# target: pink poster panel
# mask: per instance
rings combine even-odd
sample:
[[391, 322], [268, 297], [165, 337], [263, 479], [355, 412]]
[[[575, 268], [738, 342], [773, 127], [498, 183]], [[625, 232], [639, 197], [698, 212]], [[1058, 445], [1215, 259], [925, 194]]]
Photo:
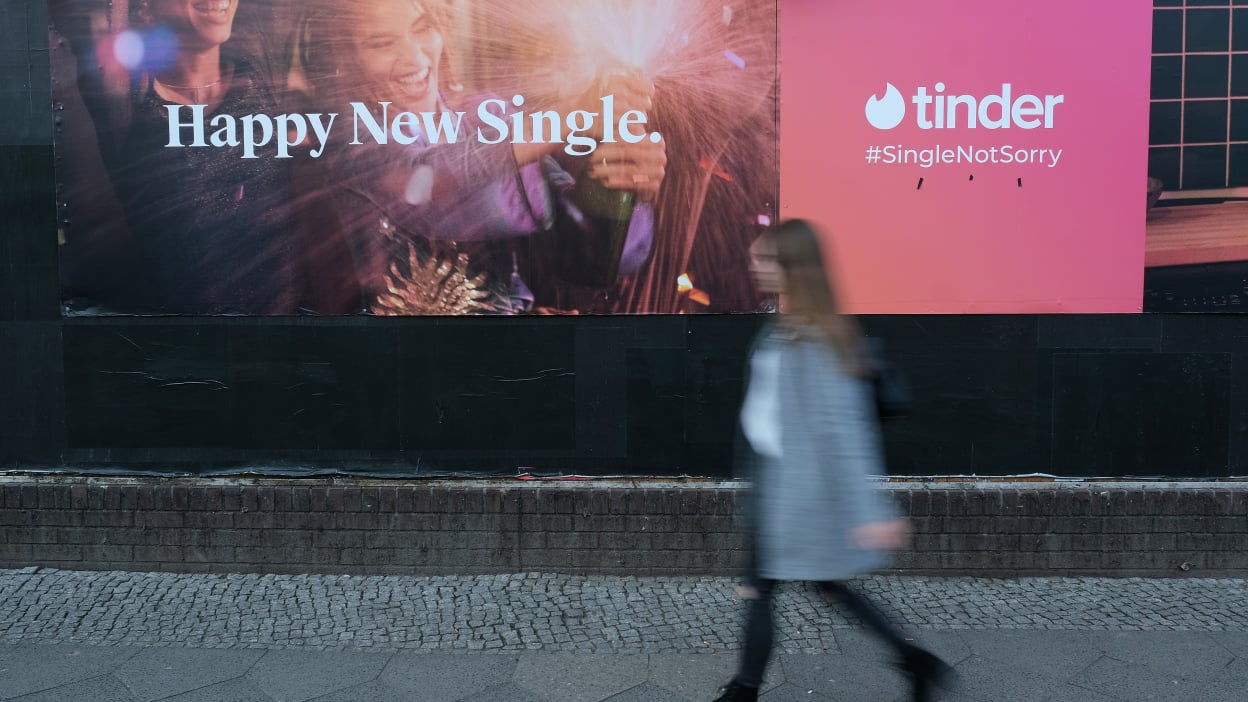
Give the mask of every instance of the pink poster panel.
[[859, 313], [1115, 313], [1140, 311], [1143, 280], [1151, 4], [1142, 0], [1113, 3], [1061, 0], [1033, 4], [984, 1], [881, 0], [851, 3], [787, 0], [781, 3], [781, 216], [810, 218], [826, 231], [848, 311]]

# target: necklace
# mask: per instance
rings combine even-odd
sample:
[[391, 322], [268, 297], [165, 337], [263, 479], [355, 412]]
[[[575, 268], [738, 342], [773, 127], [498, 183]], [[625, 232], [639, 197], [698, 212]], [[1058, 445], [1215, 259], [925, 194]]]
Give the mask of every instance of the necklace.
[[164, 87], [180, 92], [189, 91], [193, 102], [199, 102], [199, 91], [207, 89], [221, 84], [224, 80], [224, 77], [212, 82], [196, 86], [185, 86], [170, 84], [158, 78], [152, 78], [156, 83]]

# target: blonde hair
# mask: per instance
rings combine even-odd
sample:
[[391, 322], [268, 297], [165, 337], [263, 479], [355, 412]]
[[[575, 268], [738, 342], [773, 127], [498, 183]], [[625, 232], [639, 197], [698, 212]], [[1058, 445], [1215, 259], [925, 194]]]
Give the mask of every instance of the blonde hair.
[[784, 323], [817, 328], [838, 353], [843, 370], [850, 375], [865, 376], [870, 371], [863, 353], [861, 329], [853, 318], [841, 313], [834, 288], [830, 282], [818, 236], [810, 223], [800, 219], [790, 219], [782, 222], [762, 235], [774, 244], [777, 262], [783, 272], [788, 306]]
[[[358, 99], [353, 92], [359, 87], [359, 70], [355, 63], [352, 27], [362, 13], [383, 0], [309, 0], [300, 23], [298, 41], [298, 62], [303, 72], [303, 81], [319, 98], [335, 101]], [[450, 48], [449, 31], [452, 22], [451, 11], [446, 0], [406, 0], [428, 13], [436, 30], [443, 36], [443, 46], [438, 67], [438, 89], [444, 96], [462, 89], [455, 78], [453, 58]]]

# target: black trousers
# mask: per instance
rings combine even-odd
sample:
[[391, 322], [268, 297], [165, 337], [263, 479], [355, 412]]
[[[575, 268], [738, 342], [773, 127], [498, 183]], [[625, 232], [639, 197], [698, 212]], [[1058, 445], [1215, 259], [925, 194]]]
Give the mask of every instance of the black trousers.
[[[754, 578], [748, 584], [758, 592], [754, 600], [749, 600], [746, 619], [745, 644], [736, 682], [749, 687], [757, 687], [761, 685], [763, 674], [772, 650], [774, 641], [773, 598], [777, 581]], [[820, 591], [835, 598], [894, 649], [903, 659], [914, 647], [867, 599], [840, 582], [824, 582], [818, 584]]]

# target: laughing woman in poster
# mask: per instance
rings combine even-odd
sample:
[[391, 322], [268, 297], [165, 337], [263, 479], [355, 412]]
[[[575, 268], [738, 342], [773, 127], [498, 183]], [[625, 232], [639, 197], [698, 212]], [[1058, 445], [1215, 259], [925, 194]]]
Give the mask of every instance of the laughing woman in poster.
[[[563, 144], [479, 139], [480, 105], [495, 96], [468, 97], [453, 76], [449, 46], [449, 8], [440, 0], [317, 0], [303, 23], [301, 39], [302, 64], [318, 110], [344, 113], [343, 137], [300, 178], [306, 211], [319, 213], [303, 228], [311, 240], [332, 249], [335, 237], [344, 240], [358, 283], [360, 308], [376, 315], [516, 314], [534, 311], [534, 297], [524, 279], [525, 238], [572, 222], [574, 178], [551, 157]], [[593, 157], [596, 167], [581, 177], [598, 179], [608, 187], [634, 190], [642, 200], [653, 197], [662, 182], [666, 159], [663, 143], [600, 144]], [[648, 204], [641, 204], [631, 218], [619, 266], [620, 276], [638, 269], [650, 252], [653, 220]], [[393, 124], [396, 115], [402, 113], [441, 115], [464, 112], [455, 143], [430, 138], [426, 130]], [[646, 80], [617, 76], [608, 87], [618, 104], [648, 106], [653, 88]], [[591, 94], [555, 108], [562, 116], [577, 109], [601, 109], [600, 94]], [[333, 278], [334, 257], [324, 256], [310, 266], [313, 276]], [[384, 145], [368, 129], [374, 124], [392, 132]], [[516, 100], [490, 102], [500, 119]]]
[[215, 115], [275, 114], [279, 112], [272, 86], [254, 67], [253, 60], [228, 51], [239, 3], [249, 0], [141, 0], [131, 5], [132, 31], [115, 35], [102, 73], [120, 64], [121, 78], [113, 82], [86, 74], [82, 93], [92, 115], [105, 167], [125, 216], [128, 241], [112, 243], [124, 249], [111, 273], [121, 284], [117, 299], [95, 301], [114, 311], [139, 313], [210, 314], [293, 314], [295, 289], [290, 247], [288, 169], [275, 158], [241, 159], [241, 148], [169, 148], [170, 110], [189, 113], [192, 106], [201, 106], [210, 122]]

